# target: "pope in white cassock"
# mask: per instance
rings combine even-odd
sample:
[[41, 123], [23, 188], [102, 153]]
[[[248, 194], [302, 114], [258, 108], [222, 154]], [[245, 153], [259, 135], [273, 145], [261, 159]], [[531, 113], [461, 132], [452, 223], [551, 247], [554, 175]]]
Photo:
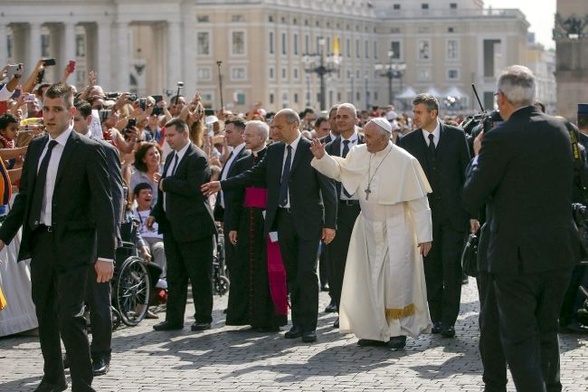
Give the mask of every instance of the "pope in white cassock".
[[341, 333], [354, 333], [359, 339], [359, 345], [386, 345], [394, 349], [403, 349], [406, 343], [406, 336], [417, 337], [420, 333], [429, 332], [431, 324], [426, 295], [426, 287], [422, 257], [430, 251], [432, 238], [432, 221], [427, 196], [432, 190], [417, 159], [390, 141], [391, 127], [385, 118], [376, 118], [369, 121], [364, 128], [365, 144], [353, 147], [345, 158], [329, 156], [318, 140], [314, 139], [311, 148], [315, 157], [310, 164], [322, 173], [342, 183], [348, 193], [356, 193], [359, 197], [361, 212], [356, 221], [349, 246], [339, 312]]

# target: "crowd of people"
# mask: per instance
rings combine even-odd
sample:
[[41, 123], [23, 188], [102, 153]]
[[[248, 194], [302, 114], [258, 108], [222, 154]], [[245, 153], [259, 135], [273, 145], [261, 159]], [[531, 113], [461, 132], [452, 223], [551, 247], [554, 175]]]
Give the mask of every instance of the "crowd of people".
[[[460, 126], [466, 119], [455, 117], [440, 118], [439, 101], [428, 93], [415, 96], [411, 113], [397, 113], [392, 105], [361, 112], [351, 103], [339, 103], [323, 114], [309, 108], [300, 113], [288, 108], [268, 114], [258, 102], [246, 113], [210, 112], [197, 92], [190, 101], [178, 91], [168, 102], [161, 96], [138, 97], [128, 92], [104, 92], [92, 71], [86, 88], [78, 92], [66, 82], [72, 71], [67, 67], [60, 82], [51, 84], [41, 81], [42, 59], [22, 86], [23, 67], [4, 68], [2, 77], [9, 79], [0, 90], [4, 113], [0, 117], [1, 171], [16, 195], [0, 229], [0, 250], [23, 230], [18, 259], [31, 258], [32, 289], [45, 368], [38, 392], [66, 390], [65, 368], [70, 367], [74, 391], [92, 391], [92, 378], [108, 373], [112, 351], [111, 280], [114, 273], [115, 251], [123, 241], [133, 241], [144, 262], [156, 265], [154, 281], [168, 292], [165, 319], [153, 326], [155, 332], [184, 329], [189, 284], [194, 304], [192, 331], [210, 330], [213, 319], [213, 257], [218, 236], [224, 236], [226, 266], [231, 283], [225, 323], [273, 334], [292, 321], [285, 338], [316, 342], [320, 290], [328, 288], [331, 301], [327, 310], [339, 313], [333, 327], [357, 336], [359, 345], [404, 349], [408, 338], [431, 332], [448, 339], [455, 337], [463, 280], [461, 256], [467, 234], [479, 232], [480, 352], [486, 391], [507, 391], [507, 363], [518, 391], [561, 391], [557, 332], [561, 330], [585, 332], [575, 316], [579, 301], [573, 290], [585, 279], [586, 267], [577, 266], [582, 246], [571, 212], [572, 201], [586, 202], [575, 181], [570, 133], [588, 148], [588, 138], [560, 119], [544, 114], [535, 100], [535, 79], [527, 67], [510, 66], [498, 77], [496, 96], [501, 121], [471, 132]], [[89, 307], [93, 341], [88, 345], [83, 308]], [[122, 227], [133, 221], [138, 227], [132, 237]], [[60, 338], [67, 352], [62, 358]]]

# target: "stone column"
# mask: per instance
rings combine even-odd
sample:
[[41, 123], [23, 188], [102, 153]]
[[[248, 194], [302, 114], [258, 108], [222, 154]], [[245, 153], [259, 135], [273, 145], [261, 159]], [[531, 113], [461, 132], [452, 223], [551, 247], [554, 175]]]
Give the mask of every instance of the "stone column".
[[28, 57], [25, 62], [26, 66], [25, 67], [27, 73], [33, 71], [37, 62], [41, 57], [41, 23], [29, 23], [28, 48]]
[[[63, 23], [62, 45], [61, 60], [58, 64], [58, 68], [56, 69], [58, 78], [61, 78], [65, 67], [70, 60], [76, 60], [76, 40], [75, 23], [69, 21]], [[75, 84], [75, 75], [71, 75], [67, 82], [71, 84]]]
[[98, 75], [98, 84], [103, 87], [107, 91], [117, 91], [118, 87], [116, 86], [117, 82], [116, 78], [113, 78], [113, 74], [112, 65], [119, 54], [112, 55], [112, 25], [111, 21], [98, 21], [97, 35], [96, 39], [93, 43], [93, 45], [90, 44], [91, 40], [88, 40], [88, 53], [91, 49], [93, 59], [92, 63], [88, 65], [88, 72], [94, 70]]
[[117, 33], [116, 44], [112, 49], [116, 48], [116, 56], [112, 57], [118, 57], [118, 61], [115, 62], [114, 76], [113, 80], [116, 84], [113, 88], [118, 91], [129, 91], [130, 65], [129, 60], [130, 56], [129, 35], [129, 24], [126, 22], [117, 22]]
[[4, 67], [4, 65], [6, 65], [8, 61], [8, 50], [7, 43], [8, 29], [6, 24], [2, 23], [0, 23], [0, 67]]
[[195, 91], [198, 89], [197, 82], [196, 54], [197, 52], [196, 25], [191, 12], [184, 12], [185, 16], [183, 26], [184, 58], [183, 71], [183, 75], [186, 91]]
[[[182, 65], [181, 61], [182, 55], [182, 38], [180, 34], [180, 23], [171, 21], [168, 21], [168, 28], [167, 35], [168, 39], [167, 48], [167, 63], [168, 67], [167, 72], [167, 79], [166, 86], [172, 86], [176, 85], [177, 81], [180, 81], [183, 75], [182, 70]], [[188, 48], [184, 48], [184, 53], [189, 52]]]

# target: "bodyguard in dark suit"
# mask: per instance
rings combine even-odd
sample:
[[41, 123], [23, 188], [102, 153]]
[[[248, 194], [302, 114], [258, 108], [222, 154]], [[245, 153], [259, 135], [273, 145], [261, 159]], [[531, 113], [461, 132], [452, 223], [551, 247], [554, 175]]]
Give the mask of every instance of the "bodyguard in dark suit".
[[462, 206], [461, 193], [465, 178], [465, 172], [470, 156], [465, 134], [461, 129], [441, 123], [438, 119], [439, 104], [436, 98], [429, 94], [419, 94], [413, 101], [414, 124], [419, 128], [399, 139], [398, 145], [417, 158], [425, 172], [433, 191], [429, 196], [429, 204], [432, 211], [433, 229], [433, 242], [431, 251], [424, 259], [428, 303], [432, 320], [434, 324], [433, 333], [440, 333], [446, 337], [453, 337], [455, 333], [454, 325], [459, 313], [462, 275], [460, 259], [466, 233], [468, 229], [468, 215]]
[[[342, 189], [340, 182], [336, 182], [338, 204], [337, 223], [337, 234], [334, 240], [328, 245], [327, 256], [329, 266], [330, 294], [337, 311], [339, 306], [349, 244], [353, 228], [360, 211], [359, 201], [357, 195], [348, 193], [345, 189]], [[342, 103], [337, 110], [336, 119], [339, 136], [325, 146], [325, 151], [332, 156], [345, 157], [351, 148], [359, 144], [364, 144], [363, 137], [356, 130], [356, 125], [358, 120], [355, 106], [349, 103]], [[334, 323], [335, 328], [339, 328], [339, 319], [337, 318]]]
[[[87, 303], [90, 308], [90, 320], [92, 332], [91, 348], [92, 366], [94, 376], [104, 375], [109, 371], [111, 355], [112, 329], [111, 296], [111, 286], [110, 282], [97, 283], [95, 271], [91, 270], [87, 293]], [[119, 154], [117, 148], [103, 140], [97, 140], [103, 147], [106, 157], [112, 196], [112, 203], [115, 220], [114, 222], [117, 235], [117, 247], [120, 246], [120, 226], [124, 203], [123, 184]], [[93, 140], [89, 127], [92, 121], [92, 108], [88, 102], [76, 103], [77, 112], [74, 117], [74, 131]], [[67, 366], [72, 362], [67, 357]]]
[[203, 151], [190, 142], [187, 123], [175, 117], [166, 124], [166, 140], [174, 152], [167, 157], [159, 187], [158, 200], [146, 222], [148, 228], [152, 227], [154, 220], [159, 224], [159, 230], [163, 235], [167, 265], [168, 295], [166, 309], [166, 320], [153, 326], [155, 330], [161, 331], [182, 329], [187, 298], [188, 280], [191, 284], [195, 311], [195, 321], [191, 327], [193, 332], [211, 328], [213, 303], [212, 292], [212, 266], [213, 236], [216, 230], [210, 205], [200, 191], [200, 186], [210, 180], [210, 170], [207, 157]]
[[0, 229], [0, 249], [13, 238], [22, 224], [22, 239], [18, 260], [31, 258], [32, 295], [39, 323], [39, 337], [44, 360], [44, 377], [36, 391], [61, 391], [67, 388], [63, 367], [60, 339], [62, 339], [71, 362], [72, 391], [95, 391], [91, 386], [93, 377], [85, 321], [83, 317], [87, 281], [90, 269], [95, 268], [98, 283], [107, 282], [112, 278], [115, 241], [114, 218], [107, 164], [103, 148], [98, 143], [73, 132], [72, 123], [76, 110], [73, 104], [73, 88], [64, 84], [53, 84], [45, 92], [43, 117], [48, 136], [33, 139], [29, 147], [23, 167], [20, 189], [10, 213]]
[[579, 261], [580, 241], [571, 216], [573, 173], [573, 160], [569, 135], [563, 122], [542, 113], [532, 106], [535, 93], [535, 78], [528, 68], [516, 65], [507, 68], [499, 77], [497, 87], [498, 108], [505, 123], [476, 138], [475, 149], [480, 152], [469, 170], [463, 194], [463, 201], [468, 211], [474, 212], [485, 202], [488, 207], [488, 246], [485, 252], [487, 264], [480, 264], [482, 271], [490, 274], [495, 294], [496, 309], [482, 309], [485, 313], [494, 312], [497, 318], [500, 340], [496, 335], [495, 344], [501, 342], [517, 391], [561, 391], [558, 338], [558, 316], [572, 268]]
[[305, 342], [315, 342], [318, 311], [318, 293], [317, 260], [318, 244], [321, 239], [328, 244], [335, 237], [336, 209], [336, 200], [335, 187], [333, 182], [313, 169], [310, 165], [313, 156], [310, 147], [310, 142], [301, 136], [299, 129], [300, 119], [297, 113], [290, 109], [283, 109], [277, 113], [272, 122], [271, 128], [283, 142], [277, 142], [269, 145], [265, 158], [250, 170], [221, 182], [212, 182], [201, 188], [207, 195], [222, 189], [229, 190], [256, 182], [265, 183], [268, 190], [264, 233], [277, 232], [282, 256], [286, 270], [291, 303], [293, 328], [285, 334], [285, 338], [301, 338]]

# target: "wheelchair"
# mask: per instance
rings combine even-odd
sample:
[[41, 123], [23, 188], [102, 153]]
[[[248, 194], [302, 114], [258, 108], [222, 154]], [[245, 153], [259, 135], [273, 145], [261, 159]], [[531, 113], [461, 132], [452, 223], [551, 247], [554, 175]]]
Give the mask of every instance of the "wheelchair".
[[144, 260], [139, 256], [135, 244], [132, 240], [136, 232], [138, 226], [136, 222], [132, 221], [121, 224], [121, 235], [123, 239], [122, 246], [116, 250], [115, 259], [116, 262], [115, 267], [114, 276], [112, 280], [112, 297], [113, 329], [117, 327], [122, 323], [128, 326], [135, 326], [145, 318], [148, 308], [152, 290], [152, 284], [148, 267]]
[[230, 285], [230, 281], [227, 275], [227, 270], [225, 260], [225, 246], [224, 237], [220, 224], [217, 228], [217, 233], [215, 236], [216, 243], [213, 252], [213, 292], [217, 295], [222, 296], [228, 292]]

